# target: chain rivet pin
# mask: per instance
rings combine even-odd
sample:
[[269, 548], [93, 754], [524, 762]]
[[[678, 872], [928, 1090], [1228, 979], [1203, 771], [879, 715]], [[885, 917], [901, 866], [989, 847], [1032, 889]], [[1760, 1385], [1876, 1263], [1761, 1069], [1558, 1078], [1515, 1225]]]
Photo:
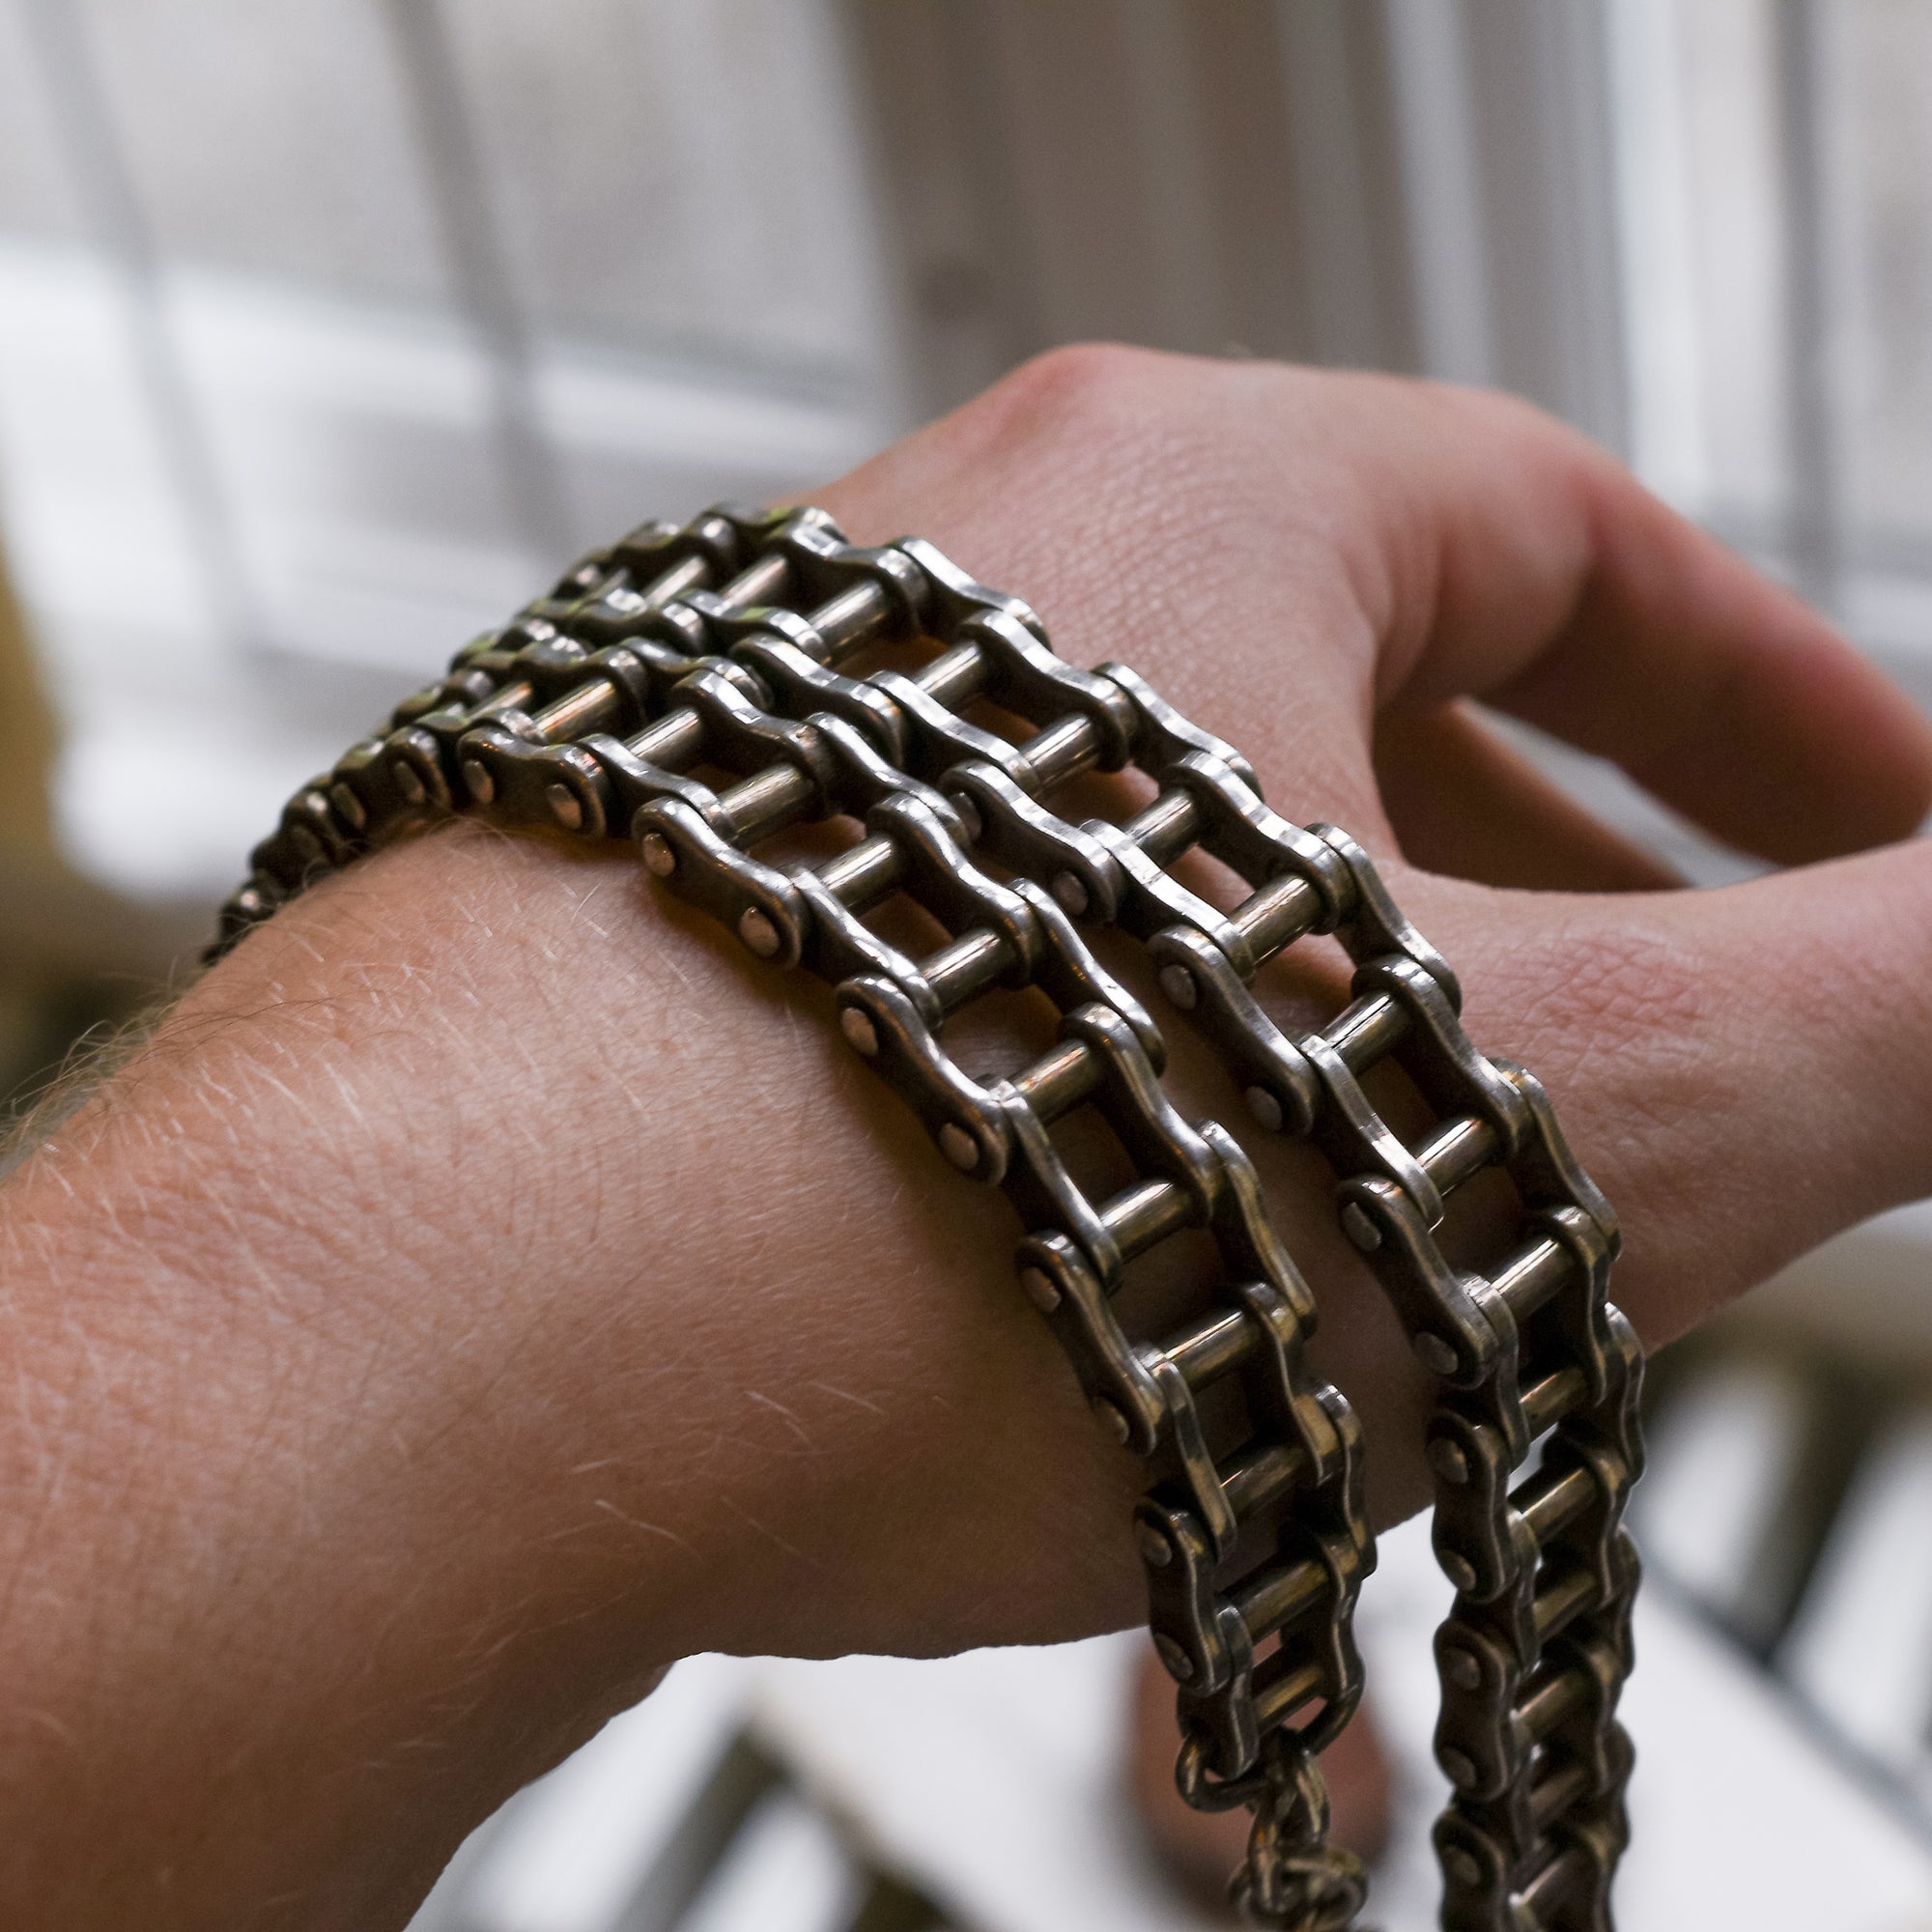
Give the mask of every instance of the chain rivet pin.
[[1437, 1552], [1439, 1565], [1443, 1573], [1459, 1591], [1466, 1592], [1474, 1588], [1478, 1580], [1478, 1575], [1473, 1565], [1464, 1557], [1454, 1551]]
[[1162, 992], [1172, 1005], [1181, 1010], [1191, 1010], [1198, 1005], [1199, 989], [1194, 977], [1187, 967], [1172, 962], [1161, 969], [1158, 978]]
[[1458, 1365], [1458, 1356], [1453, 1347], [1441, 1337], [1424, 1330], [1413, 1338], [1411, 1346], [1418, 1360], [1435, 1376], [1444, 1377], [1454, 1373]]
[[1281, 1132], [1284, 1125], [1284, 1111], [1277, 1096], [1264, 1087], [1254, 1085], [1244, 1091], [1244, 1099], [1252, 1119], [1266, 1131]]
[[560, 781], [550, 783], [547, 792], [547, 798], [554, 815], [562, 828], [572, 831], [581, 830], [585, 819], [582, 802], [574, 791]]
[[464, 782], [471, 798], [479, 805], [488, 806], [495, 801], [497, 788], [493, 777], [480, 760], [472, 758], [464, 760], [461, 767]]
[[428, 795], [425, 783], [412, 765], [405, 759], [397, 758], [391, 762], [390, 771], [397, 791], [412, 806], [420, 806], [426, 803]]
[[958, 815], [966, 843], [975, 844], [982, 838], [984, 829], [982, 817], [975, 801], [963, 792], [954, 791], [945, 794]]
[[1427, 1459], [1433, 1470], [1442, 1481], [1459, 1488], [1467, 1484], [1470, 1473], [1466, 1457], [1459, 1444], [1444, 1436], [1435, 1436], [1428, 1442]]
[[675, 851], [660, 833], [651, 832], [645, 834], [640, 842], [641, 855], [644, 865], [653, 876], [663, 879], [670, 877], [677, 869], [677, 857]]
[[1357, 1203], [1350, 1203], [1342, 1211], [1340, 1218], [1342, 1228], [1355, 1247], [1362, 1253], [1375, 1253], [1382, 1244], [1382, 1236]]
[[840, 1029], [845, 1038], [858, 1053], [867, 1059], [875, 1058], [881, 1049], [874, 1022], [859, 1008], [849, 1007], [842, 1009], [839, 1016]]
[[1471, 1651], [1460, 1648], [1449, 1648], [1443, 1654], [1441, 1663], [1442, 1676], [1455, 1688], [1466, 1691], [1474, 1691], [1481, 1688], [1484, 1677], [1480, 1661]]
[[1046, 1273], [1037, 1267], [1028, 1266], [1021, 1269], [1018, 1277], [1020, 1286], [1032, 1303], [1040, 1313], [1050, 1315], [1058, 1309], [1062, 1300], [1061, 1292]]
[[1149, 1568], [1163, 1569], [1169, 1566], [1174, 1556], [1173, 1546], [1167, 1536], [1150, 1523], [1138, 1523], [1136, 1532], [1138, 1548], [1144, 1562]]
[[1054, 877], [1049, 887], [1054, 898], [1070, 917], [1081, 918], [1087, 913], [1091, 903], [1089, 895], [1083, 883], [1073, 872], [1063, 870]]
[[948, 1122], [939, 1129], [938, 1143], [951, 1163], [962, 1173], [971, 1173], [979, 1166], [980, 1157], [979, 1144], [969, 1131], [954, 1122]]
[[1481, 1868], [1473, 1856], [1460, 1847], [1451, 1847], [1441, 1854], [1441, 1862], [1445, 1873], [1458, 1884], [1466, 1887], [1474, 1887], [1480, 1883], [1482, 1876]]
[[1116, 1441], [1124, 1445], [1130, 1440], [1130, 1429], [1126, 1416], [1118, 1406], [1104, 1398], [1095, 1398], [1091, 1405], [1093, 1413]]
[[768, 959], [777, 955], [781, 943], [779, 933], [769, 917], [757, 908], [750, 907], [741, 915], [737, 929], [744, 944], [757, 956]]

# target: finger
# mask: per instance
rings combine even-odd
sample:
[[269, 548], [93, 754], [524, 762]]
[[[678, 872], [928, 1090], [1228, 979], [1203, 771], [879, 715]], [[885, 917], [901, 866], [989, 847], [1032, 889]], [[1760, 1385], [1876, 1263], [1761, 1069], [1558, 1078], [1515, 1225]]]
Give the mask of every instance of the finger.
[[1660, 1344], [1834, 1233], [1887, 1208], [1932, 1193], [1932, 843], [1916, 842], [1708, 892], [1598, 897], [1498, 895], [1417, 877], [1402, 883], [1420, 924], [1452, 951], [1467, 990], [1465, 1020], [1478, 1046], [1527, 1062], [1556, 1097], [1570, 1139], [1623, 1216], [1626, 1239], [1619, 1293], [1650, 1345]]
[[1932, 732], [1912, 702], [1801, 602], [1669, 510], [1597, 448], [1539, 413], [1492, 397], [1435, 389], [1419, 410], [1406, 391], [1396, 438], [1365, 460], [1406, 471], [1406, 488], [1389, 469], [1378, 493], [1391, 504], [1378, 538], [1391, 571], [1380, 690], [1419, 701], [1470, 693], [1618, 764], [1638, 783], [1732, 844], [1784, 863], [1801, 863], [1908, 836], [1932, 808]]
[[1583, 810], [1506, 745], [1460, 703], [1416, 713], [1399, 712], [1378, 720], [1375, 744], [1376, 770], [1391, 825], [1407, 861], [1430, 870], [1494, 886], [1546, 891], [1610, 893], [1662, 889], [1683, 883], [1669, 868]]
[[1366, 838], [1378, 814], [1364, 739], [1375, 710], [1478, 695], [1619, 764], [1639, 782], [1729, 842], [1782, 862], [1799, 862], [1905, 836], [1932, 804], [1932, 734], [1905, 698], [1805, 608], [1659, 503], [1600, 449], [1529, 407], [1493, 395], [1389, 379], [1078, 347], [1034, 360], [977, 400], [848, 476], [826, 499], [864, 540], [887, 540], [910, 520], [968, 567], [1034, 601], [1070, 660], [1126, 657], [1202, 723], [1240, 740], [1291, 815], [1338, 815]]

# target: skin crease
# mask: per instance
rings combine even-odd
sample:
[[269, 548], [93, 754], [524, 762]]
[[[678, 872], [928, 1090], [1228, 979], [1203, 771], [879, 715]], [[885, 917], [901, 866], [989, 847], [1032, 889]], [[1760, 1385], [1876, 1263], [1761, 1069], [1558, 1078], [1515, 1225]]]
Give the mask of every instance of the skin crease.
[[[466, 1830], [690, 1650], [922, 1652], [1065, 1637], [1137, 1621], [1141, 1588], [1126, 1528], [1137, 1466], [1092, 1425], [1051, 1340], [1010, 1284], [1011, 1216], [948, 1169], [836, 1036], [826, 989], [771, 972], [644, 881], [634, 858], [458, 826], [397, 846], [322, 887], [247, 939], [4, 1184], [0, 1269], [11, 1400], [0, 1416], [1, 1922], [17, 1927], [400, 1927]], [[1615, 1293], [1653, 1347], [1854, 1218], [1932, 1189], [1932, 857], [1905, 839], [1932, 802], [1932, 739], [1911, 707], [1808, 612], [1656, 504], [1598, 451], [1517, 403], [1389, 380], [1082, 349], [1049, 355], [815, 497], [866, 542], [914, 530], [1037, 606], [1071, 662], [1119, 657], [1251, 754], [1278, 811], [1345, 823], [1381, 859], [1400, 902], [1459, 966], [1475, 1041], [1535, 1066], [1627, 1230]], [[1248, 1139], [1323, 1310], [1320, 1361], [1365, 1416], [1378, 1520], [1416, 1507], [1419, 1380], [1380, 1298], [1331, 1230], [1321, 1171], [1304, 1150]], [[1715, 831], [1802, 869], [1693, 895], [1549, 792], [1459, 701], [1479, 695], [1611, 757]], [[1180, 1100], [1249, 1134], [1227, 1080], [1170, 1024]], [[988, 1057], [1017, 1050], [1012, 1019], [971, 1043]], [[1279, 970], [1266, 996], [1291, 1005], [1314, 983]]]

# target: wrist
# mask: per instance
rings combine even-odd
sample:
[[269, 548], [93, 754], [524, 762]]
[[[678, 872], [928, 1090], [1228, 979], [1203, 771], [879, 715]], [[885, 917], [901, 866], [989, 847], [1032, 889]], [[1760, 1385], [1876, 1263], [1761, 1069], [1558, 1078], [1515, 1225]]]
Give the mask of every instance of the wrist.
[[[247, 1875], [257, 1890], [361, 1885], [355, 1908], [422, 1878], [366, 1864], [393, 1854], [395, 1809], [446, 1824], [412, 1845], [432, 1861], [502, 1796], [688, 1650], [892, 1648], [912, 1621], [941, 1649], [1001, 1634], [1060, 1637], [1135, 1616], [1140, 1593], [1126, 1527], [1134, 1465], [1096, 1439], [1070, 1378], [1011, 1285], [978, 1192], [943, 1173], [818, 1016], [797, 1025], [784, 998], [637, 887], [634, 868], [460, 829], [389, 851], [287, 912], [197, 986], [132, 1062], [10, 1182], [6, 1234], [19, 1262], [16, 1372], [61, 1400], [59, 1423], [12, 1431], [14, 1573], [26, 1580], [0, 1634], [8, 1682], [37, 1686], [36, 1709], [0, 1709], [0, 1776], [71, 1791], [73, 1830], [130, 1787], [153, 1798], [144, 1833], [99, 1821], [128, 1847], [124, 1897], [162, 1923], [146, 1885], [192, 1838], [204, 1915], [249, 1861], [278, 1856], [303, 1868]], [[1065, 1571], [1004, 1561], [999, 1545], [1017, 1520]], [[143, 1524], [138, 1543], [100, 1545], [100, 1520]], [[45, 1615], [50, 1597], [98, 1607], [99, 1623]], [[956, 1533], [933, 1551], [909, 1497]], [[1029, 1425], [1000, 1428], [1017, 1397]]]

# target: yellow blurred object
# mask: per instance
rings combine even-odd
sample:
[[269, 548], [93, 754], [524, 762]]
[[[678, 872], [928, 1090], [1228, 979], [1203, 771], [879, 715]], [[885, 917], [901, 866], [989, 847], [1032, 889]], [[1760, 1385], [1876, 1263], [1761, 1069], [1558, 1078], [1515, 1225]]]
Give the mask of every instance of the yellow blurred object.
[[57, 847], [51, 798], [59, 733], [31, 638], [0, 557], [0, 1133], [14, 1109], [32, 1098], [80, 1036], [113, 1024], [143, 1005], [191, 952], [209, 918], [204, 910], [159, 908], [132, 902], [72, 869]]
[[56, 740], [55, 720], [43, 689], [26, 627], [0, 556], [0, 846], [11, 852], [49, 856], [53, 846], [50, 789]]

